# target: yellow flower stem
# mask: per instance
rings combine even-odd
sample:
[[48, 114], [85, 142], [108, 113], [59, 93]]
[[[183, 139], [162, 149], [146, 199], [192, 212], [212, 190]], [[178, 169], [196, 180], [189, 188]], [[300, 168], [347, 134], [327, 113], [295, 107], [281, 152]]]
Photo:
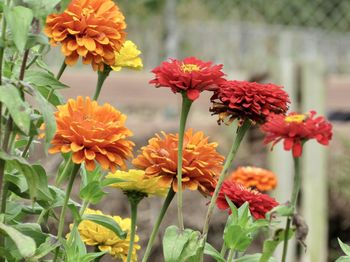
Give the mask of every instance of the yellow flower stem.
[[101, 91], [103, 85], [105, 81], [109, 75], [110, 71], [112, 70], [110, 66], [105, 65], [103, 71], [98, 71], [98, 78], [96, 86], [95, 93], [92, 99], [97, 101]]
[[[300, 190], [301, 185], [300, 158], [298, 157], [294, 157], [294, 173], [295, 171], [293, 186], [291, 200], [291, 205], [292, 211], [294, 214], [295, 209], [296, 209], [298, 197]], [[286, 260], [288, 248], [288, 237], [291, 224], [292, 217], [290, 215], [287, 219], [285, 230], [284, 239], [283, 249], [282, 258], [282, 262], [285, 262]]]
[[147, 262], [151, 254], [151, 252], [154, 242], [155, 239], [159, 230], [160, 225], [169, 206], [175, 195], [175, 193], [172, 188], [171, 186], [164, 202], [160, 212], [158, 216], [157, 220], [153, 228], [147, 245], [146, 250], [143, 257], [142, 262]]
[[[80, 168], [80, 164], [75, 164], [73, 167], [67, 187], [65, 196], [63, 204], [60, 215], [59, 222], [57, 237], [60, 241], [62, 238], [62, 236], [65, 223], [65, 217], [68, 205], [68, 203], [76, 175], [77, 175]], [[59, 251], [59, 247], [56, 248], [55, 257], [53, 261], [56, 262], [57, 260], [58, 255]]]
[[139, 203], [143, 198], [147, 196], [146, 194], [135, 191], [129, 191], [124, 193], [128, 196], [129, 204], [130, 202], [131, 216], [131, 225], [130, 240], [128, 254], [127, 258], [127, 262], [131, 262], [132, 260], [133, 251], [135, 236], [136, 231], [137, 215], [137, 208]]
[[[228, 171], [237, 153], [241, 143], [247, 131], [250, 127], [252, 122], [248, 119], [243, 122], [242, 126], [238, 127], [237, 131], [237, 135], [228, 154], [222, 171], [218, 181], [210, 203], [208, 208], [206, 217], [203, 229], [202, 236], [204, 238], [203, 245], [205, 245], [209, 228], [210, 223], [213, 213], [216, 202], [217, 199], [224, 180], [227, 177]], [[204, 246], [201, 248], [204, 249]]]
[[179, 227], [182, 232], [184, 230], [183, 211], [182, 213], [183, 205], [182, 183], [182, 169], [183, 155], [182, 157], [183, 151], [183, 145], [184, 135], [188, 114], [193, 101], [189, 100], [185, 92], [182, 92], [182, 104], [180, 120], [180, 124], [178, 138], [178, 145], [177, 166], [177, 177], [178, 199], [178, 217]]

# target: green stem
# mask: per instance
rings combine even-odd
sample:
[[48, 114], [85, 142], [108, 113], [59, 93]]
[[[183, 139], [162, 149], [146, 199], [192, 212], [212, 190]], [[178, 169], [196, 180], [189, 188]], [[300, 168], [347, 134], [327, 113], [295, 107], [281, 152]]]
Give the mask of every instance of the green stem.
[[[62, 236], [65, 223], [65, 217], [68, 205], [68, 203], [72, 189], [74, 181], [78, 172], [80, 168], [80, 164], [75, 164], [72, 171], [68, 184], [63, 204], [60, 215], [59, 222], [57, 237], [60, 241], [62, 238]], [[56, 248], [55, 256], [53, 261], [56, 262], [58, 257], [59, 247]]]
[[182, 213], [183, 205], [182, 182], [182, 166], [183, 158], [182, 153], [183, 155], [183, 144], [185, 128], [188, 115], [192, 102], [190, 99], [188, 99], [187, 95], [184, 91], [182, 94], [182, 104], [180, 120], [178, 144], [177, 166], [177, 175], [178, 209], [178, 217], [179, 227], [182, 232], [184, 230], [183, 211]]
[[65, 62], [64, 60], [56, 77], [57, 81], [58, 80], [60, 79], [67, 66]]
[[227, 262], [232, 262], [233, 258], [235, 253], [233, 249], [230, 249], [227, 259]]
[[81, 217], [84, 213], [86, 209], [89, 205], [90, 204], [89, 201], [83, 200], [83, 202], [79, 212], [79, 213]]
[[147, 245], [146, 250], [143, 257], [142, 262], [147, 262], [151, 254], [151, 251], [154, 243], [155, 237], [156, 237], [159, 230], [160, 225], [169, 206], [175, 195], [175, 193], [172, 188], [171, 186], [159, 214], [156, 222], [152, 230], [152, 232]]
[[38, 55], [37, 53], [31, 61], [30, 61], [26, 67], [26, 69], [29, 69], [36, 61], [38, 59], [45, 48], [45, 45], [41, 45], [38, 51]]
[[109, 75], [111, 68], [107, 66], [105, 66], [103, 71], [98, 71], [98, 78], [96, 86], [95, 93], [92, 99], [97, 101], [101, 91], [103, 85], [105, 81]]
[[[291, 198], [291, 204], [292, 212], [294, 213], [296, 208], [301, 185], [300, 158], [298, 157], [294, 157], [294, 173], [295, 171], [293, 186]], [[291, 218], [290, 215], [287, 219], [284, 236], [284, 240], [282, 258], [282, 262], [285, 262], [287, 257], [288, 246], [289, 236], [289, 232], [291, 224]]]
[[224, 241], [220, 252], [220, 255], [221, 253], [222, 257], [225, 257], [225, 255], [227, 251], [227, 245], [226, 247], [225, 243]]
[[130, 240], [129, 249], [128, 251], [127, 262], [131, 262], [132, 260], [133, 251], [135, 236], [136, 227], [137, 219], [137, 210], [138, 202], [134, 201], [133, 201], [129, 199], [131, 211], [131, 225]]
[[204, 238], [205, 242], [207, 238], [207, 234], [208, 232], [211, 219], [218, 195], [222, 186], [223, 181], [227, 177], [228, 171], [236, 155], [244, 136], [249, 128], [250, 128], [251, 124], [250, 120], [245, 120], [241, 127], [239, 127], [237, 131], [237, 135], [227, 156], [223, 169], [221, 173], [214, 192], [209, 205], [203, 229], [203, 233], [202, 234]]

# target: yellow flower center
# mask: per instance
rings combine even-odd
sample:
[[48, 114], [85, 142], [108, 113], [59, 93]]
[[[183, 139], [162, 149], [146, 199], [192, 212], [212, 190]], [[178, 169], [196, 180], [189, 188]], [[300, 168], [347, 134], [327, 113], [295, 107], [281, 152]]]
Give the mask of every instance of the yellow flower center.
[[186, 147], [187, 150], [194, 150], [196, 147], [196, 145], [191, 144], [187, 144]]
[[82, 13], [83, 16], [89, 16], [90, 14], [94, 12], [95, 11], [91, 8], [83, 8]]
[[300, 114], [295, 114], [297, 115], [292, 115], [285, 117], [285, 122], [290, 123], [302, 123], [307, 117], [306, 115]]
[[182, 64], [181, 69], [184, 73], [189, 73], [195, 71], [200, 71], [200, 67], [198, 65], [194, 64]]

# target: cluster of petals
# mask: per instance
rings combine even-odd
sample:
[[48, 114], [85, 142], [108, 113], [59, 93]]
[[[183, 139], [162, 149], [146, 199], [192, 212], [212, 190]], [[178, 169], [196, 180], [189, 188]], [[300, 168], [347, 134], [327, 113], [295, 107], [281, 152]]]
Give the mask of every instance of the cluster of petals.
[[84, 64], [91, 64], [94, 69], [102, 71], [105, 64], [111, 66], [115, 64], [115, 52], [119, 51], [125, 40], [126, 33], [125, 32], [126, 24], [123, 15], [116, 4], [111, 0], [72, 0], [65, 11], [60, 14], [52, 14], [47, 17], [44, 31], [50, 39], [51, 44], [55, 45], [61, 42], [61, 52], [66, 56], [65, 63], [68, 65], [74, 65], [81, 56]]
[[[207, 138], [203, 132], [195, 132], [189, 128], [184, 135], [182, 177], [182, 189], [199, 190], [203, 195], [208, 195], [214, 191], [216, 184], [222, 168], [224, 157], [216, 151], [217, 143], [209, 143]], [[160, 183], [164, 185], [172, 186], [173, 190], [177, 193], [177, 164], [178, 142], [178, 135], [162, 133], [163, 136], [156, 134], [156, 136], [150, 139], [148, 145], [141, 148], [141, 153], [132, 162], [134, 166], [145, 171], [146, 176], [160, 177]]]
[[217, 89], [219, 85], [226, 81], [223, 77], [225, 75], [222, 71], [223, 65], [215, 65], [211, 62], [205, 62], [194, 57], [189, 57], [182, 60], [172, 59], [168, 62], [164, 62], [159, 66], [152, 70], [155, 76], [155, 78], [149, 82], [157, 87], [168, 87], [175, 93], [181, 93], [185, 92], [190, 100], [194, 100], [197, 99], [202, 91], [207, 90], [212, 91]]
[[284, 149], [288, 151], [292, 150], [294, 157], [300, 157], [302, 154], [303, 143], [311, 139], [315, 139], [319, 143], [323, 145], [328, 145], [330, 140], [332, 139], [332, 125], [322, 116], [316, 116], [316, 111], [311, 111], [306, 114], [299, 114], [292, 112], [286, 116], [278, 115], [271, 115], [266, 123], [261, 126], [261, 130], [266, 134], [264, 141], [265, 144], [272, 142], [272, 147], [282, 139], [284, 144]]
[[218, 123], [225, 122], [230, 123], [236, 119], [243, 120], [247, 119], [260, 124], [265, 122], [267, 117], [272, 113], [279, 114], [285, 114], [288, 109], [288, 103], [290, 102], [288, 94], [283, 89], [283, 87], [272, 84], [263, 84], [254, 82], [240, 81], [225, 81], [214, 93], [211, 99], [213, 105], [210, 111], [214, 114], [218, 114], [219, 118]]
[[115, 188], [118, 188], [125, 192], [133, 191], [145, 194], [148, 196], [156, 195], [154, 196], [165, 196], [169, 189], [169, 185], [166, 185], [159, 183], [160, 177], [146, 176], [144, 170], [129, 169], [131, 170], [125, 171], [118, 170], [113, 173], [109, 173], [105, 178], [116, 178], [124, 180], [126, 182], [120, 182], [110, 185]]
[[143, 68], [143, 64], [142, 60], [140, 56], [141, 52], [136, 45], [136, 44], [129, 40], [126, 40], [121, 49], [115, 54], [116, 56], [115, 63], [111, 68], [115, 71], [119, 71], [123, 68], [127, 68], [136, 70], [140, 70]]
[[[125, 239], [120, 238], [112, 231], [105, 227], [93, 222], [89, 220], [84, 220], [79, 223], [78, 230], [82, 240], [86, 245], [92, 246], [96, 246], [101, 251], [105, 251], [107, 252], [116, 259], [126, 262], [129, 248], [130, 241], [131, 221], [130, 217], [124, 219], [118, 216], [112, 216], [103, 214], [101, 211], [97, 210], [87, 209], [83, 214], [102, 215], [111, 218], [120, 226], [123, 231], [128, 233]], [[133, 247], [132, 256], [131, 261], [136, 262], [137, 260], [137, 256], [136, 251], [141, 248], [137, 243], [139, 240], [139, 236], [135, 234], [135, 243]], [[73, 225], [71, 223], [70, 228], [72, 229]], [[69, 238], [69, 233], [66, 237]]]
[[266, 194], [263, 194], [256, 190], [247, 188], [241, 184], [231, 180], [232, 179], [228, 179], [224, 181], [216, 202], [218, 208], [224, 210], [228, 209], [231, 213], [229, 206], [227, 202], [226, 197], [232, 201], [234, 205], [238, 208], [246, 202], [248, 202], [250, 211], [252, 215], [255, 219], [264, 219], [267, 212], [268, 212], [273, 208], [279, 205], [277, 201]]
[[126, 116], [107, 103], [101, 106], [95, 101], [91, 101], [89, 97], [84, 98], [80, 96], [75, 100], [69, 99], [67, 103], [57, 107], [58, 111], [55, 114], [57, 129], [54, 137], [51, 142], [52, 146], [49, 150], [50, 154], [59, 152], [66, 153], [72, 152], [72, 161], [77, 164], [85, 163], [86, 168], [91, 171], [95, 169], [95, 160], [100, 164], [103, 169], [110, 169], [113, 173], [117, 167], [126, 168], [125, 160], [132, 156], [132, 150], [134, 143], [128, 139], [133, 133], [125, 126]]
[[243, 167], [239, 167], [232, 173], [228, 179], [230, 179], [248, 188], [256, 189], [261, 192], [264, 192], [272, 190], [276, 187], [277, 183], [277, 179], [276, 175], [272, 172], [268, 170], [262, 168], [256, 167], [247, 166]]

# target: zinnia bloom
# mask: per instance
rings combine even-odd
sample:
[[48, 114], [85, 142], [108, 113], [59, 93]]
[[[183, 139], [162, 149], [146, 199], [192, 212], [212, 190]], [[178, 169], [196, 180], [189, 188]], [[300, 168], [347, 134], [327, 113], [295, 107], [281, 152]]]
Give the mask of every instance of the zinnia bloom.
[[[102, 215], [114, 219], [116, 223], [120, 226], [122, 230], [128, 233], [126, 239], [121, 239], [113, 232], [111, 230], [89, 220], [84, 220], [79, 223], [78, 230], [82, 240], [86, 245], [96, 246], [102, 251], [106, 251], [112, 256], [116, 259], [120, 259], [124, 262], [126, 262], [129, 248], [130, 237], [131, 223], [131, 219], [128, 218], [124, 219], [118, 216], [112, 216], [103, 214], [102, 212], [98, 210], [86, 209], [85, 214], [89, 214]], [[133, 247], [132, 257], [132, 261], [137, 262], [137, 256], [136, 251], [141, 248], [137, 243], [139, 239], [138, 235], [135, 235], [135, 243]], [[70, 224], [70, 228], [72, 228], [74, 224]], [[69, 233], [66, 237], [69, 238]]]
[[[185, 132], [183, 150], [182, 185], [183, 189], [187, 188], [191, 190], [198, 190], [202, 193], [208, 195], [215, 189], [217, 179], [222, 169], [222, 165], [224, 158], [216, 151], [217, 143], [208, 143], [208, 139], [203, 132], [194, 132], [191, 128]], [[156, 177], [160, 177], [159, 183], [167, 186], [171, 185], [176, 193], [177, 191], [177, 162], [178, 140], [178, 135], [170, 134], [166, 134], [162, 132], [163, 137], [157, 134], [156, 137], [151, 138], [148, 145], [141, 148], [141, 154], [131, 162], [138, 168], [145, 170], [146, 176]]]
[[292, 149], [293, 155], [295, 157], [300, 157], [302, 154], [302, 147], [304, 142], [311, 139], [315, 139], [319, 143], [323, 145], [328, 145], [330, 140], [332, 139], [332, 125], [322, 116], [315, 117], [316, 113], [314, 110], [306, 114], [291, 113], [286, 116], [278, 115], [271, 115], [266, 123], [261, 126], [261, 130], [267, 134], [264, 141], [265, 144], [272, 142], [272, 147], [281, 140], [284, 140], [284, 149], [288, 151]]
[[60, 14], [52, 14], [47, 17], [44, 31], [50, 39], [50, 44], [55, 45], [61, 42], [61, 51], [66, 56], [65, 63], [73, 66], [81, 55], [84, 64], [92, 64], [93, 69], [102, 71], [105, 64], [112, 66], [115, 64], [115, 52], [119, 51], [125, 40], [126, 33], [125, 32], [126, 25], [123, 15], [116, 4], [111, 0], [72, 0], [65, 11]]
[[245, 167], [240, 167], [232, 173], [229, 179], [238, 183], [239, 183], [248, 188], [256, 189], [259, 191], [269, 191], [275, 188], [277, 184], [277, 180], [276, 175], [272, 172], [268, 170], [256, 167], [247, 166]]
[[[279, 204], [276, 200], [265, 194], [260, 193], [259, 191], [247, 188], [240, 184], [229, 179], [224, 181], [217, 200], [217, 204], [218, 208], [224, 210], [229, 209], [229, 205], [226, 200], [225, 196], [227, 196], [235, 205], [238, 208], [246, 202], [250, 203], [249, 204], [249, 209], [252, 215], [256, 219], [264, 219], [266, 213]], [[231, 210], [228, 211], [231, 213]]]
[[119, 178], [124, 180], [127, 182], [119, 182], [110, 186], [121, 189], [125, 192], [132, 191], [136, 191], [147, 195], [148, 196], [154, 195], [159, 196], [165, 196], [169, 190], [169, 186], [166, 186], [160, 183], [159, 184], [160, 177], [145, 176], [145, 171], [141, 170], [130, 169], [126, 172], [124, 171], [117, 171], [113, 173], [109, 173], [105, 178]]
[[123, 47], [118, 51], [120, 52], [116, 52], [116, 57], [115, 64], [111, 68], [115, 71], [120, 71], [123, 67], [138, 70], [142, 69], [143, 67], [142, 59], [139, 57], [141, 53], [141, 52], [133, 42], [129, 40], [127, 40], [123, 45]]
[[260, 124], [265, 122], [267, 117], [272, 113], [279, 114], [285, 114], [288, 109], [288, 103], [290, 102], [288, 94], [279, 86], [272, 84], [262, 84], [254, 82], [240, 81], [226, 81], [215, 91], [213, 96], [211, 99], [213, 106], [210, 110], [214, 114], [218, 114], [219, 118], [218, 123], [223, 122], [228, 118], [227, 123], [230, 123], [236, 119], [242, 120], [249, 119]]
[[124, 126], [127, 117], [107, 103], [101, 106], [95, 101], [91, 101], [87, 96], [85, 100], [80, 95], [77, 100], [69, 99], [65, 105], [57, 106], [58, 110], [55, 114], [57, 125], [57, 129], [54, 137], [51, 143], [52, 147], [49, 150], [50, 154], [60, 152], [65, 153], [72, 152], [72, 161], [77, 164], [85, 163], [87, 170], [92, 171], [95, 167], [95, 160], [100, 164], [103, 169], [108, 169], [115, 171], [117, 166], [124, 168], [126, 167], [125, 162], [127, 158], [132, 156], [132, 150], [134, 143], [126, 138], [131, 136], [132, 132]]
[[221, 70], [222, 70], [223, 65], [215, 65], [211, 62], [205, 62], [194, 57], [189, 57], [182, 60], [170, 59], [170, 62], [165, 62], [151, 71], [155, 74], [155, 78], [149, 82], [157, 87], [169, 87], [174, 93], [185, 92], [190, 100], [194, 100], [197, 99], [202, 91], [207, 90], [213, 91], [217, 89], [220, 84], [226, 80], [223, 78], [224, 74]]

